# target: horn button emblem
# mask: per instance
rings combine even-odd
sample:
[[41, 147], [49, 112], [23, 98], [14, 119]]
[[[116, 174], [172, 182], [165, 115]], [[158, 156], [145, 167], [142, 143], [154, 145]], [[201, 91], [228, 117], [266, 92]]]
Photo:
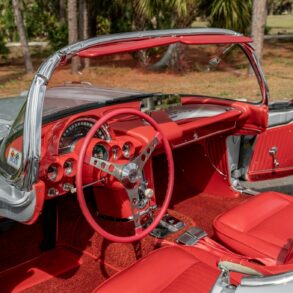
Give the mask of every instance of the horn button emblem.
[[137, 164], [133, 163], [128, 163], [122, 170], [122, 181], [126, 183], [129, 183], [134, 184], [139, 180], [141, 179], [141, 173]]

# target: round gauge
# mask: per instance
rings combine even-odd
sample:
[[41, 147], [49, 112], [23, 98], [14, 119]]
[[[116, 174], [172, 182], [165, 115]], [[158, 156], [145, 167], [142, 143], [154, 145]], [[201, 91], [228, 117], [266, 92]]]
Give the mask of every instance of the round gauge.
[[55, 180], [56, 182], [59, 174], [59, 170], [58, 165], [54, 164], [53, 164], [49, 166], [47, 172], [47, 176], [49, 180], [54, 182]]
[[133, 148], [133, 144], [131, 142], [127, 142], [123, 145], [122, 150], [123, 155], [125, 158], [129, 158], [132, 156]]
[[[77, 141], [81, 138], [86, 136], [87, 134], [93, 126], [96, 121], [93, 119], [89, 119], [87, 120], [78, 120], [69, 125], [63, 133], [60, 140], [59, 145], [59, 154], [64, 154], [72, 151], [76, 142]], [[96, 138], [99, 138], [105, 140], [111, 140], [111, 137], [108, 131], [108, 126], [104, 125], [99, 129], [98, 129], [95, 135]]]
[[118, 145], [114, 145], [111, 149], [113, 156], [114, 160], [116, 160], [120, 157], [121, 153], [121, 150], [119, 146]]
[[69, 159], [67, 160], [66, 160], [63, 166], [64, 167], [64, 171], [65, 175], [69, 176], [72, 175], [73, 175], [75, 162], [73, 159]]
[[93, 152], [92, 156], [99, 159], [104, 160], [108, 160], [109, 158], [109, 153], [105, 146], [101, 144], [96, 144], [93, 150]]

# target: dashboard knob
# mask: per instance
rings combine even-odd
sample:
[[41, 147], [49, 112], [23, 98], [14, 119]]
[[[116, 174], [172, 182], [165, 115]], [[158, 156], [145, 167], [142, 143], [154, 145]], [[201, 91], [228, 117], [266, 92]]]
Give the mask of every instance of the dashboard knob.
[[154, 193], [153, 189], [149, 188], [147, 188], [144, 193], [144, 194], [146, 198], [151, 199], [154, 194]]

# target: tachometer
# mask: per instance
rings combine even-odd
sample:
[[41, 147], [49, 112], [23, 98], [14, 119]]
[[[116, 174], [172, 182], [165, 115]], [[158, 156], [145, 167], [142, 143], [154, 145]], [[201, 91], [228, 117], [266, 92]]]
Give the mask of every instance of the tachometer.
[[[93, 126], [96, 121], [93, 119], [89, 119], [85, 120], [78, 120], [69, 125], [63, 133], [60, 140], [59, 145], [59, 154], [64, 154], [72, 151], [76, 142], [81, 138], [86, 136], [89, 131]], [[105, 140], [111, 140], [111, 137], [107, 129], [108, 128], [105, 124], [99, 129], [97, 131], [95, 137], [98, 138]]]

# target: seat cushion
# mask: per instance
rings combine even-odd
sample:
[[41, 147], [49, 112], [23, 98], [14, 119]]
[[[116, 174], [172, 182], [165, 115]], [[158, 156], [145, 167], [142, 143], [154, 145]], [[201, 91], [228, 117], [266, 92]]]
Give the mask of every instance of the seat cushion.
[[[142, 292], [146, 293], [157, 292], [183, 292], [187, 293], [202, 292], [209, 292], [220, 272], [216, 268], [216, 266], [212, 267], [205, 263], [199, 260], [196, 256], [181, 248], [177, 247], [167, 247], [156, 250], [147, 256], [125, 270], [115, 275], [100, 286], [93, 292], [125, 292], [132, 293]], [[208, 259], [209, 257], [208, 253], [206, 253]]]
[[293, 197], [275, 192], [266, 192], [249, 199], [248, 200], [217, 217], [214, 222], [214, 228], [216, 236], [228, 247], [241, 254], [254, 258], [270, 258], [277, 264], [281, 264], [290, 260], [289, 256], [293, 243]]

